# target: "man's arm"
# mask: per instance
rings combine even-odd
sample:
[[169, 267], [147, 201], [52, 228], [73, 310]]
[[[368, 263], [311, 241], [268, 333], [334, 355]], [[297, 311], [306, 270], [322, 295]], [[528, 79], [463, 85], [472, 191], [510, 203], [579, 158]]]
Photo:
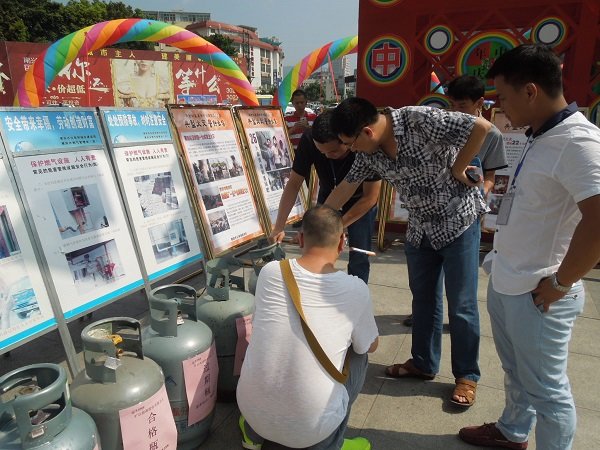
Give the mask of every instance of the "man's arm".
[[495, 183], [495, 170], [490, 170], [492, 171], [484, 171], [484, 181], [483, 186], [484, 192], [484, 196], [487, 196], [490, 191], [493, 187]]
[[361, 198], [345, 213], [342, 219], [344, 227], [347, 227], [363, 216], [366, 213], [374, 206], [377, 204], [378, 199], [382, 182], [380, 181], [363, 182], [363, 190]]
[[[578, 281], [590, 271], [600, 260], [600, 225], [600, 195], [595, 195], [578, 203], [578, 207], [582, 215], [581, 219], [575, 230], [568, 250], [562, 263], [557, 271], [557, 279], [561, 285], [568, 286]], [[535, 301], [537, 305], [543, 304], [546, 312], [552, 303], [562, 298], [565, 294], [553, 288], [550, 278], [543, 278], [533, 292], [536, 296]]]
[[333, 208], [339, 210], [352, 196], [358, 188], [361, 182], [351, 183], [344, 180], [330, 193], [324, 204], [330, 206]]
[[491, 123], [485, 119], [480, 117], [477, 117], [470, 135], [467, 141], [461, 150], [460, 150], [452, 167], [452, 175], [461, 182], [469, 186], [476, 186], [477, 184], [470, 181], [465, 174], [468, 165], [478, 153], [483, 143], [488, 132], [491, 128]]
[[293, 170], [290, 172], [290, 177], [285, 187], [280, 200], [277, 218], [274, 226], [269, 238], [272, 242], [281, 242], [285, 235], [284, 228], [288, 217], [291, 210], [294, 205], [304, 179], [304, 178]]

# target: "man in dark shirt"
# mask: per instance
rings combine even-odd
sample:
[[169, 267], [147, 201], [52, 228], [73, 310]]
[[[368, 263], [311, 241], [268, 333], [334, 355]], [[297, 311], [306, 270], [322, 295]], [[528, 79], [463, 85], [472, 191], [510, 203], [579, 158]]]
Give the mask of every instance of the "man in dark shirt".
[[[317, 117], [311, 129], [306, 131], [302, 136], [296, 152], [289, 181], [286, 185], [280, 201], [277, 219], [270, 236], [275, 242], [281, 242], [284, 236], [284, 228], [290, 212], [295, 202], [303, 181], [308, 178], [313, 164], [317, 173], [319, 185], [318, 203], [323, 203], [335, 187], [344, 179], [354, 162], [355, 154], [332, 133], [329, 126], [331, 111], [326, 111]], [[350, 199], [341, 207], [344, 227], [347, 227], [349, 246], [365, 250], [370, 250], [376, 210], [375, 206], [379, 196], [381, 181], [379, 177], [373, 177], [365, 180]], [[348, 269], [348, 274], [357, 276], [367, 283], [370, 269], [368, 255], [360, 252], [350, 251]]]

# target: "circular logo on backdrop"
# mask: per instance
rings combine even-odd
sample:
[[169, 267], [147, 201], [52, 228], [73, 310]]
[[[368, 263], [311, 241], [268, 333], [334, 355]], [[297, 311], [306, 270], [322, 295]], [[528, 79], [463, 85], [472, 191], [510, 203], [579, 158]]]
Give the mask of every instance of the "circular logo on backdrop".
[[444, 95], [434, 93], [426, 95], [420, 99], [417, 103], [418, 106], [427, 106], [439, 108], [446, 109], [450, 108], [450, 103], [448, 98]]
[[491, 31], [478, 34], [469, 39], [460, 51], [458, 57], [456, 66], [458, 75], [462, 75], [467, 74], [476, 76], [484, 82], [487, 95], [495, 94], [496, 91], [492, 81], [486, 78], [487, 72], [497, 58], [509, 50], [519, 45], [519, 43], [514, 36], [502, 31]]
[[369, 78], [376, 84], [388, 85], [401, 79], [406, 72], [409, 66], [409, 52], [407, 44], [401, 38], [394, 36], [381, 36], [367, 46], [364, 56], [364, 64], [365, 70]]
[[426, 34], [424, 40], [424, 45], [431, 54], [436, 55], [441, 55], [447, 52], [450, 48], [454, 40], [454, 35], [451, 29], [446, 26], [440, 25], [431, 28]]
[[531, 32], [531, 38], [532, 42], [547, 45], [551, 47], [555, 47], [561, 44], [565, 40], [567, 27], [564, 21], [557, 17], [548, 17], [537, 23], [533, 28]]
[[396, 3], [403, 0], [371, 0], [371, 2], [377, 6], [382, 6], [384, 7], [393, 5]]

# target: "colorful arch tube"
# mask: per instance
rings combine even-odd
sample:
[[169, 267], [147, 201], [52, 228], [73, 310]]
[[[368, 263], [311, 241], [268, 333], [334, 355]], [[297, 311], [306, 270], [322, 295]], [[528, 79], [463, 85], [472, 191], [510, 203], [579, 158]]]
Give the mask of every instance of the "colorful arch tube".
[[14, 101], [14, 106], [37, 107], [49, 86], [61, 69], [78, 57], [85, 55], [89, 52], [119, 43], [139, 41], [161, 42], [191, 53], [215, 68], [232, 87], [244, 105], [259, 105], [254, 89], [237, 64], [217, 47], [199, 36], [183, 28], [162, 22], [144, 19], [116, 19], [95, 24], [70, 34], [55, 42], [41, 54], [20, 82]]
[[330, 60], [336, 59], [349, 54], [356, 53], [358, 48], [358, 35], [354, 36], [348, 37], [333, 41], [315, 50], [301, 60], [282, 80], [274, 96], [272, 103], [274, 105], [278, 105], [285, 108], [290, 100], [292, 94], [302, 83], [306, 79], [318, 68]]

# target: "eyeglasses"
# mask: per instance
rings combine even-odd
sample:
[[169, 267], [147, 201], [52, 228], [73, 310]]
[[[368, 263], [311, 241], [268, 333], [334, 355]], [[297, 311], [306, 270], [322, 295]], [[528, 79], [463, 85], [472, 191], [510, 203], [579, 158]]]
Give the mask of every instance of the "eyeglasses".
[[363, 132], [364, 127], [365, 126], [361, 127], [360, 131], [354, 138], [351, 143], [349, 143], [345, 142], [340, 139], [341, 143], [351, 149], [353, 148], [357, 140]]

